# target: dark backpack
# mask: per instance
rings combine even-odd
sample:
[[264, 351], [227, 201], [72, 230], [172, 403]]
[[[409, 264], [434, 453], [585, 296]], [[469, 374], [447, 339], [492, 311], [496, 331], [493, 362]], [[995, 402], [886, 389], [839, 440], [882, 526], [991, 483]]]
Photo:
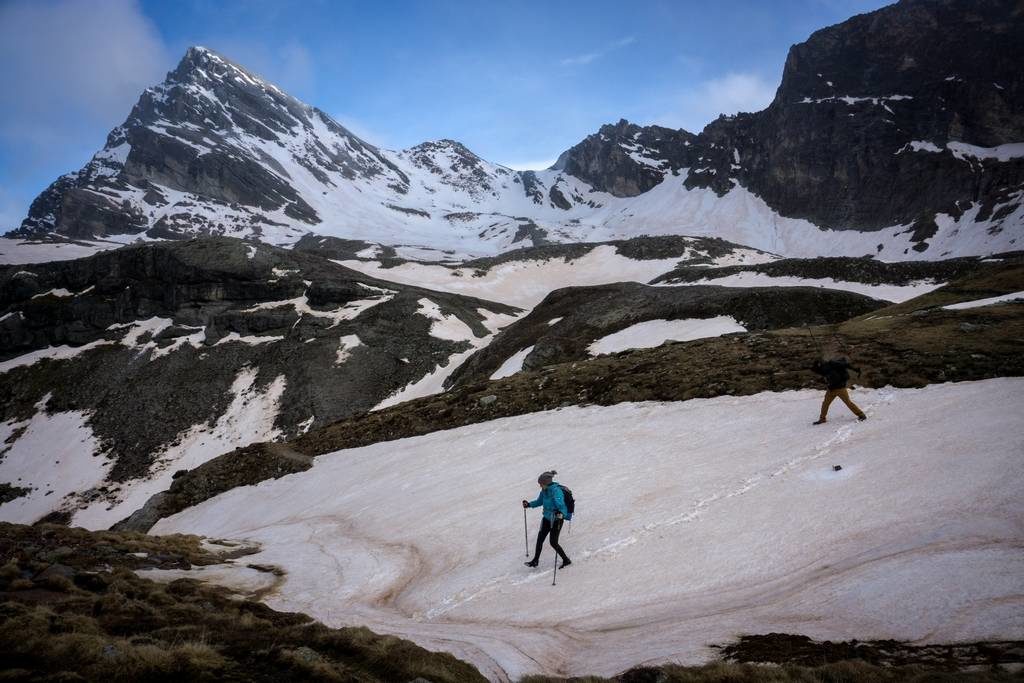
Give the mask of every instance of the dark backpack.
[[563, 494], [563, 498], [566, 508], [570, 515], [574, 514], [575, 504], [575, 500], [572, 492], [569, 488], [562, 484], [558, 484]]

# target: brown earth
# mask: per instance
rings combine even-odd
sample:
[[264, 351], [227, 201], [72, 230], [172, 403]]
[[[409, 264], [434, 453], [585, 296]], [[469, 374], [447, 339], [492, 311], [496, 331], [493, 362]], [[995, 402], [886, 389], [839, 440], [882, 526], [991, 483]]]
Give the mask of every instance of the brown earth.
[[850, 660], [857, 660], [880, 666], [900, 666], [917, 665], [956, 671], [978, 666], [991, 667], [1013, 664], [1024, 665], [1024, 641], [1012, 641], [923, 645], [912, 645], [893, 640], [877, 641], [820, 642], [801, 635], [770, 633], [763, 635], [742, 636], [736, 643], [721, 648], [722, 658], [728, 661], [744, 663], [785, 663], [812, 666]]
[[227, 557], [204, 551], [197, 536], [150, 537], [139, 534], [88, 531], [54, 526], [25, 526], [0, 523], [0, 664], [0, 681], [74, 682], [87, 681], [306, 681], [386, 682], [422, 680], [459, 683], [485, 680], [473, 667], [446, 653], [433, 653], [398, 638], [378, 635], [364, 628], [330, 629], [301, 614], [277, 612], [258, 602], [191, 579], [179, 579], [163, 585], [135, 574], [142, 568], [188, 568], [195, 564], [223, 563]]

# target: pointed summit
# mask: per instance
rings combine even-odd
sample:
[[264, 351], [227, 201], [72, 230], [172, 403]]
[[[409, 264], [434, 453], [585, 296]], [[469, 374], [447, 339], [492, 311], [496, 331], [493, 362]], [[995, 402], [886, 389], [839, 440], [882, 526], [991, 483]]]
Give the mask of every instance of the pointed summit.
[[271, 90], [281, 96], [294, 99], [284, 93], [280, 88], [213, 50], [202, 46], [193, 46], [188, 48], [178, 65], [168, 76], [168, 80], [181, 83], [192, 82], [208, 85], [214, 82], [233, 82], [237, 85], [258, 87], [263, 90]]
[[197, 234], [264, 234], [264, 225], [284, 233], [282, 239], [294, 240], [308, 229], [292, 225], [314, 226], [335, 209], [328, 198], [344, 182], [385, 176], [393, 187], [404, 188], [408, 179], [374, 147], [359, 139], [321, 111], [290, 96], [276, 86], [208, 48], [193, 45], [162, 83], [145, 90], [125, 122], [109, 134], [106, 145], [84, 168], [53, 183], [33, 204], [19, 234], [34, 235], [56, 232], [77, 237], [146, 232], [151, 237], [171, 238]]

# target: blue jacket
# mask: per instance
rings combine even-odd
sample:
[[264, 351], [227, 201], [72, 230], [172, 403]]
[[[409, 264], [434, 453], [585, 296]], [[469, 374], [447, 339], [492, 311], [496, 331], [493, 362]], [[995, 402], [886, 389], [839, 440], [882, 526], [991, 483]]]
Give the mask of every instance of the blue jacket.
[[542, 490], [537, 499], [528, 504], [530, 508], [543, 506], [543, 517], [553, 523], [556, 510], [561, 512], [565, 520], [569, 520], [573, 517], [568, 511], [565, 504], [562, 490], [560, 485], [556, 482], [552, 482], [547, 488]]

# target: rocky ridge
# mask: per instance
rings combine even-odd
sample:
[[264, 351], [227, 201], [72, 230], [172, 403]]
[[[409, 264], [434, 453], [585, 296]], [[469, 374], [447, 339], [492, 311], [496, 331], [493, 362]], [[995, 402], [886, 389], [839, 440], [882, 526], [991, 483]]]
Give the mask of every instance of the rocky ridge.
[[[327, 116], [208, 49], [192, 48], [165, 82], [146, 91], [124, 124], [111, 132], [106, 145], [81, 171], [61, 177], [37, 199], [16, 235], [37, 236], [53, 233], [81, 237], [126, 233], [176, 238], [198, 234], [253, 236], [276, 244], [291, 244], [309, 232], [405, 249], [404, 257], [437, 261], [446, 252], [461, 258], [494, 254], [525, 245], [620, 239], [644, 232], [717, 236], [792, 256], [880, 254], [885, 259], [954, 256], [1016, 249], [1024, 227], [1024, 85], [1018, 65], [1024, 58], [1024, 19], [1012, 0], [906, 0], [821, 30], [791, 49], [775, 99], [764, 111], [718, 118], [699, 133], [622, 122], [604, 127], [564, 153], [550, 170], [518, 172], [487, 162], [454, 140], [439, 140], [396, 152], [370, 146]], [[839, 230], [862, 237], [835, 239], [817, 228]]]
[[[117, 503], [140, 478], [173, 473], [182, 458], [212, 457], [232, 441], [291, 435], [373, 407], [388, 396], [445, 365], [452, 356], [481, 343], [517, 311], [505, 305], [376, 280], [313, 255], [223, 238], [137, 245], [79, 260], [32, 266], [0, 268], [0, 414], [6, 440], [0, 451], [16, 453], [40, 430], [51, 430], [48, 449], [62, 449], [63, 432], [46, 424], [75, 415], [95, 441], [68, 454], [83, 467], [94, 454], [105, 467], [104, 482], [51, 499], [44, 507], [68, 514], [105, 499]], [[9, 481], [14, 488], [40, 487], [44, 482]]]
[[604, 286], [567, 288], [553, 292], [528, 314], [502, 330], [488, 346], [473, 354], [446, 381], [447, 386], [485, 381], [516, 353], [531, 348], [522, 361], [522, 370], [535, 371], [551, 365], [587, 359], [596, 354], [590, 347], [594, 342], [635, 325], [649, 321], [695, 320], [728, 317], [751, 331], [836, 323], [885, 307], [887, 303], [854, 293], [809, 287], [762, 288], [731, 288], [715, 286], [672, 287], [652, 287], [636, 283], [618, 283]]
[[968, 3], [951, 0], [907, 0], [815, 32], [808, 40], [791, 48], [775, 98], [765, 111], [720, 117], [697, 135], [654, 126], [642, 127], [623, 121], [609, 125], [561, 155], [557, 167], [617, 196], [638, 196], [660, 183], [666, 172], [685, 170], [687, 188], [709, 188], [723, 196], [738, 184], [749, 189], [782, 216], [803, 218], [827, 228], [873, 230], [897, 224], [913, 225], [913, 240], [922, 251], [936, 230], [936, 213], [958, 218], [973, 208], [975, 221], [992, 221], [989, 230], [1017, 229], [1024, 177], [1024, 83], [1017, 65], [1024, 57], [1024, 20], [1013, 2], [998, 0]]

